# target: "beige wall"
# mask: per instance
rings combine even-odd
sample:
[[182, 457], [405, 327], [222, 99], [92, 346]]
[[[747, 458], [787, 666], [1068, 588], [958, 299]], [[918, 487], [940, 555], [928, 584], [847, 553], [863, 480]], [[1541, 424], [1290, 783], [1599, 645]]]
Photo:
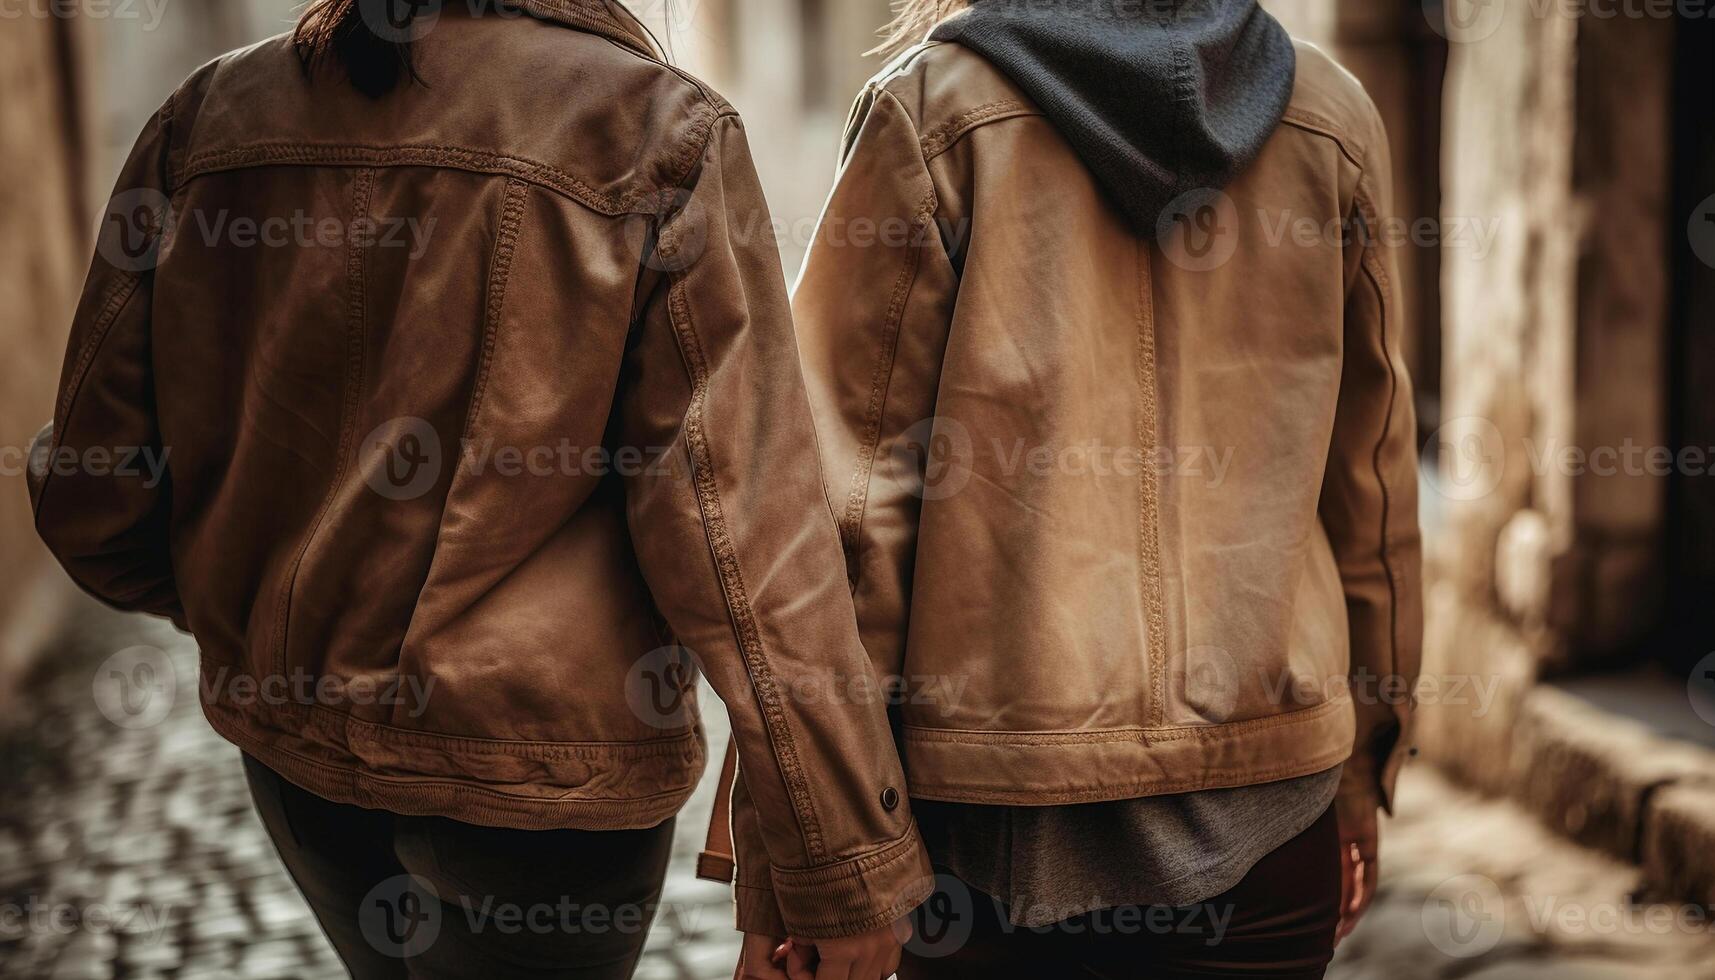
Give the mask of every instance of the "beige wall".
[[223, 51], [277, 31], [288, 25], [292, 0], [175, 0], [156, 7], [162, 19], [151, 20], [146, 5], [131, 6], [127, 15], [65, 18], [26, 16], [7, 19], [0, 37], [0, 252], [8, 260], [0, 265], [0, 336], [8, 353], [0, 372], [0, 562], [0, 718], [9, 716], [7, 700], [73, 601], [82, 601], [39, 543], [33, 530], [25, 482], [15, 460], [51, 416], [67, 331], [88, 262], [96, 217], [112, 188], [113, 178], [146, 118], [193, 68]]
[[[881, 58], [862, 54], [878, 42], [878, 30], [891, 16], [887, 0], [703, 0], [679, 5], [680, 16], [670, 23], [655, 4], [635, 4], [658, 34], [669, 30], [677, 60], [687, 69], [702, 76], [740, 110], [776, 223], [785, 227], [780, 243], [788, 277], [794, 278], [835, 173], [838, 144], [852, 102], [863, 83], [883, 65]], [[810, 73], [817, 73], [822, 81], [811, 85]], [[811, 17], [812, 3], [821, 14]]]
[[0, 365], [0, 564], [0, 712], [52, 616], [59, 599], [51, 587], [51, 562], [34, 535], [22, 463], [30, 440], [52, 414], [52, 402], [63, 349], [63, 337], [81, 276], [82, 204], [76, 143], [81, 137], [65, 85], [71, 26], [62, 20], [19, 17], [0, 30], [0, 214], [0, 309], [0, 332], [8, 355]]

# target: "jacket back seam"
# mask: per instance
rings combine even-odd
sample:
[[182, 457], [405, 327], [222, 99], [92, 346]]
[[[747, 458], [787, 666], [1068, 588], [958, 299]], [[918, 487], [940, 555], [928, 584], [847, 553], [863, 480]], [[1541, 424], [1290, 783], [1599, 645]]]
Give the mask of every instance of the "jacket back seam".
[[[315, 516], [298, 546], [282, 583], [275, 607], [273, 670], [280, 676], [286, 676], [288, 664], [289, 620], [297, 578], [304, 559], [323, 525], [346, 478], [349, 459], [353, 452], [358, 409], [361, 404], [366, 352], [367, 313], [366, 302], [367, 248], [355, 242], [348, 247], [346, 266], [347, 362], [342, 382], [340, 427], [334, 469], [326, 492]], [[351, 192], [353, 221], [368, 219], [376, 171], [365, 167], [356, 173]]]
[[482, 343], [479, 354], [479, 363], [463, 435], [469, 439], [479, 421], [493, 361], [514, 254], [526, 208], [524, 189], [529, 185], [516, 178], [509, 178], [507, 183], [501, 206], [498, 229], [488, 277]]
[[[1145, 610], [1149, 668], [1147, 717], [1152, 727], [1161, 727], [1165, 714], [1166, 636], [1160, 548], [1160, 482], [1155, 466], [1140, 467], [1140, 504], [1138, 518], [1138, 583]], [[1139, 278], [1135, 365], [1138, 402], [1136, 426], [1140, 452], [1153, 453], [1160, 440], [1153, 283], [1149, 249], [1139, 240], [1137, 247]]]

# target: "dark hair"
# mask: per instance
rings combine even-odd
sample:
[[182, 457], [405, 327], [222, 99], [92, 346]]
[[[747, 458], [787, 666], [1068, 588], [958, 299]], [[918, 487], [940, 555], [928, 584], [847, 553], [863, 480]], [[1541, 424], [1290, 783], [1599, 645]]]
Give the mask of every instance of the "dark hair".
[[439, 7], [437, 0], [404, 0], [403, 27], [395, 38], [383, 37], [370, 22], [363, 7], [364, 0], [311, 0], [299, 19], [291, 39], [307, 74], [333, 59], [358, 90], [372, 97], [378, 97], [392, 90], [403, 77], [411, 81], [420, 81], [414, 69], [408, 30], [411, 22], [426, 8], [432, 10]]

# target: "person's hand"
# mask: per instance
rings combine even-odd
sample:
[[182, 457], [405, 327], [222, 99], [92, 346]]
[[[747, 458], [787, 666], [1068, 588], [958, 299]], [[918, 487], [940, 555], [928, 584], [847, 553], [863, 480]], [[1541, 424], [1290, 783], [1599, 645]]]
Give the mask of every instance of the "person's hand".
[[733, 980], [788, 980], [784, 967], [786, 959], [786, 944], [784, 939], [755, 933], [745, 933], [739, 959]]
[[1335, 938], [1336, 946], [1352, 932], [1370, 906], [1375, 895], [1378, 877], [1379, 819], [1380, 800], [1373, 796], [1356, 794], [1342, 797], [1335, 806], [1341, 844], [1341, 914]]
[[811, 940], [791, 939], [786, 948], [787, 972], [790, 980], [883, 980], [897, 972], [901, 959], [901, 947], [912, 935], [909, 920], [902, 920], [857, 936], [835, 939]]

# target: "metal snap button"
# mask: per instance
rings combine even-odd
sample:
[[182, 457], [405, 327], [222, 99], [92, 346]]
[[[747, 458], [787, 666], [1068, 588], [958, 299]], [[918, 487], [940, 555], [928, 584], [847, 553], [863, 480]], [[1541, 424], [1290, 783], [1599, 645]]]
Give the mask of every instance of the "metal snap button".
[[900, 796], [897, 790], [892, 787], [888, 787], [881, 792], [880, 801], [883, 807], [888, 811], [892, 811], [896, 809], [900, 801]]

